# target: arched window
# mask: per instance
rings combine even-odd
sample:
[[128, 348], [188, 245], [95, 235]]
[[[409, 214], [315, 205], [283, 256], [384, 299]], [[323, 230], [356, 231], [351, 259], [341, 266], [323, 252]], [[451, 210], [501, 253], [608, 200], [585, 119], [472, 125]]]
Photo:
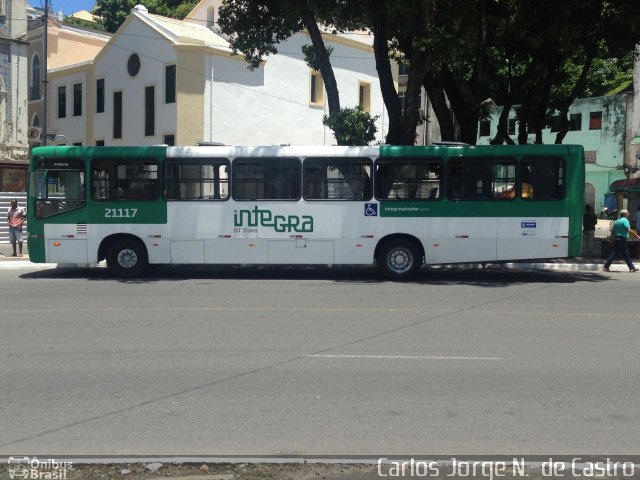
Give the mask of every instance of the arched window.
[[585, 205], [591, 205], [595, 212], [599, 212], [600, 208], [602, 210], [604, 198], [603, 200], [602, 198], [599, 204], [597, 204], [596, 199], [596, 189], [594, 185], [589, 182], [585, 182], [584, 201]]
[[41, 98], [40, 91], [41, 78], [40, 63], [39, 54], [35, 53], [32, 59], [31, 70], [31, 80], [29, 94], [29, 100], [38, 100]]

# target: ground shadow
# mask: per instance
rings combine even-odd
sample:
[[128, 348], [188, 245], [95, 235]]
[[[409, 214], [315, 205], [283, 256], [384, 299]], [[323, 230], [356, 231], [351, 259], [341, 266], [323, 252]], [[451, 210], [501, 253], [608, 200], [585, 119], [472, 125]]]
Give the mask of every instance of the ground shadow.
[[[389, 282], [377, 268], [357, 266], [251, 266], [244, 265], [220, 266], [199, 265], [188, 266], [154, 267], [152, 272], [142, 278], [124, 279], [113, 277], [105, 267], [76, 268], [64, 267], [36, 271], [19, 275], [23, 280], [44, 279], [85, 279], [91, 281], [119, 282], [130, 284], [145, 284], [168, 281], [179, 281], [203, 279], [212, 280], [298, 280], [302, 281], [317, 280], [347, 283], [377, 284]], [[428, 285], [459, 284], [489, 287], [502, 287], [515, 284], [531, 284], [542, 283], [567, 284], [581, 282], [598, 282], [612, 280], [609, 276], [599, 272], [534, 269], [501, 268], [494, 266], [490, 268], [461, 266], [457, 267], [443, 267], [423, 268], [413, 280], [404, 283]]]

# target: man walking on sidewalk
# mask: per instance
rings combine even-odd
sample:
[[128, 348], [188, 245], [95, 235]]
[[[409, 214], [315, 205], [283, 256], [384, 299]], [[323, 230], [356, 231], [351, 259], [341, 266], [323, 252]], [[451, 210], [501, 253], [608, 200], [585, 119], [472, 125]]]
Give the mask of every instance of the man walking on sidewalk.
[[19, 256], [22, 257], [23, 240], [22, 235], [22, 228], [26, 218], [25, 212], [24, 208], [20, 207], [16, 199], [11, 199], [11, 205], [7, 212], [7, 223], [9, 226], [9, 237], [13, 250], [13, 257], [17, 257], [16, 246], [17, 244], [19, 248]]
[[627, 265], [630, 271], [633, 272], [639, 271], [633, 264], [630, 258], [629, 252], [627, 248], [627, 240], [632, 233], [635, 237], [640, 237], [635, 231], [630, 228], [630, 224], [628, 218], [630, 213], [626, 210], [620, 210], [620, 218], [614, 222], [612, 234], [614, 236], [613, 249], [611, 253], [604, 263], [604, 271], [608, 271], [611, 264], [615, 259], [620, 257], [624, 258]]

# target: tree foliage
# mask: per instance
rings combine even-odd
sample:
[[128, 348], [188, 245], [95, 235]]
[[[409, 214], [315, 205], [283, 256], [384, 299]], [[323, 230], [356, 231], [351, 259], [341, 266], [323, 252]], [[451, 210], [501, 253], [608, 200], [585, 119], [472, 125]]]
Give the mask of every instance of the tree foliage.
[[329, 115], [325, 115], [323, 119], [323, 124], [329, 127], [334, 133], [338, 141], [338, 145], [348, 145], [357, 146], [370, 144], [374, 139], [378, 128], [374, 125], [379, 116], [372, 116], [358, 105], [356, 108], [344, 108], [338, 112]]
[[[242, 54], [251, 68], [257, 68], [264, 57], [277, 53], [279, 43], [305, 29], [312, 41], [302, 52], [309, 66], [321, 72], [327, 92], [329, 119], [333, 117], [338, 141], [346, 141], [340, 131], [344, 122], [336, 120], [342, 113], [338, 88], [319, 23], [334, 32], [367, 27], [374, 35], [374, 54], [381, 92], [387, 111], [388, 130], [386, 143], [414, 144], [416, 125], [420, 122], [420, 90], [425, 88], [440, 125], [443, 139], [476, 143], [478, 121], [486, 116], [489, 100], [504, 106], [494, 143], [526, 142], [530, 131], [536, 132], [536, 141], [541, 142], [542, 131], [558, 112], [561, 121], [556, 141], [561, 143], [569, 127], [568, 108], [578, 96], [602, 95], [619, 88], [631, 80], [634, 46], [640, 42], [640, 17], [637, 13], [637, 0], [416, 0], [224, 0], [220, 12], [220, 29], [229, 36], [232, 49]], [[176, 0], [97, 0], [96, 11], [108, 31], [114, 32], [136, 4], [143, 3], [152, 13], [183, 18], [192, 2]], [[403, 110], [400, 103], [393, 71], [396, 60], [410, 67]], [[520, 126], [517, 139], [509, 138], [508, 121], [513, 105], [518, 105], [517, 115]]]
[[169, 17], [182, 19], [194, 8], [196, 4], [195, 0], [96, 0], [96, 4], [93, 13], [101, 18], [99, 22], [106, 31], [114, 33], [125, 20], [130, 13], [134, 6], [141, 4], [147, 8], [151, 14], [152, 13]]

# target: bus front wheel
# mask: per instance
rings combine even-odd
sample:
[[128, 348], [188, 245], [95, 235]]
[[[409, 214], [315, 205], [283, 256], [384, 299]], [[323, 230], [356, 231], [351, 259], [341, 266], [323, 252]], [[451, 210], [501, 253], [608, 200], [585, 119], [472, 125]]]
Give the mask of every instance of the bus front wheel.
[[111, 244], [107, 251], [106, 259], [108, 268], [115, 276], [128, 278], [142, 276], [147, 270], [149, 265], [146, 249], [142, 242], [131, 239], [120, 239]]
[[382, 271], [387, 278], [397, 281], [412, 279], [417, 273], [422, 264], [420, 251], [413, 241], [403, 239], [388, 241], [381, 249], [378, 259], [378, 263]]

